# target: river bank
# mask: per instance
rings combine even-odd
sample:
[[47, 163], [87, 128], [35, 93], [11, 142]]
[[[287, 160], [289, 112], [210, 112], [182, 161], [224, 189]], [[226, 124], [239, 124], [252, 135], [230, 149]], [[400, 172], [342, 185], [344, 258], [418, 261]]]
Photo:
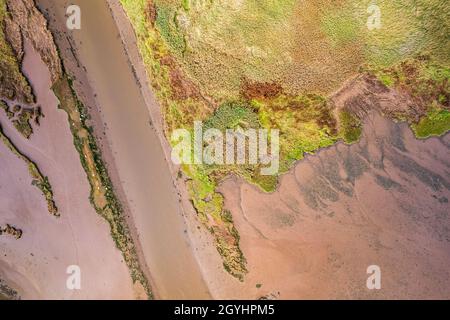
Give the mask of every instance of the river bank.
[[103, 156], [108, 166], [113, 183], [124, 206], [128, 223], [132, 229], [133, 237], [139, 244], [140, 261], [145, 263], [147, 277], [152, 279], [151, 283], [157, 298], [209, 298], [207, 287], [202, 280], [202, 275], [195, 259], [181, 210], [178, 206], [179, 200], [158, 138], [151, 126], [147, 107], [141, 96], [138, 85], [119, 38], [117, 29], [105, 1], [76, 1], [83, 13], [83, 25], [81, 30], [68, 32], [65, 28], [65, 2], [56, 4], [51, 1], [37, 1], [50, 20], [50, 27], [54, 33], [66, 67], [75, 78], [74, 87], [81, 100], [89, 109], [92, 118], [91, 122], [101, 147]]

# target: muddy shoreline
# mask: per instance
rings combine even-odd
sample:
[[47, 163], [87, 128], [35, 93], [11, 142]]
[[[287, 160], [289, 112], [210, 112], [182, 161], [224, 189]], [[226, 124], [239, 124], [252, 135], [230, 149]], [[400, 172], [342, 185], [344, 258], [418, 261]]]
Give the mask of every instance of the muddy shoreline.
[[[190, 242], [186, 236], [187, 228], [179, 224], [183, 219], [179, 216], [178, 218], [171, 213], [169, 214], [171, 220], [167, 220], [168, 226], [174, 223], [174, 228], [172, 238], [181, 237], [172, 244], [166, 242], [166, 245], [159, 244], [160, 249], [154, 247], [159, 245], [156, 239], [149, 244], [148, 239], [142, 239], [159, 231], [157, 230], [153, 231], [145, 229], [142, 223], [146, 224], [148, 228], [155, 228], [148, 224], [153, 218], [143, 216], [142, 198], [136, 198], [137, 194], [126, 194], [130, 187], [125, 191], [122, 185], [141, 183], [137, 180], [130, 180], [130, 174], [133, 174], [128, 167], [134, 167], [130, 162], [125, 170], [127, 173], [124, 174], [124, 159], [120, 157], [128, 151], [126, 150], [117, 151], [120, 146], [120, 137], [116, 134], [123, 133], [122, 138], [126, 135], [125, 130], [131, 129], [131, 127], [119, 129], [122, 124], [118, 123], [112, 114], [113, 110], [105, 109], [105, 103], [114, 104], [115, 102], [106, 99], [105, 93], [108, 92], [109, 88], [102, 87], [102, 83], [98, 82], [101, 76], [98, 70], [92, 73], [92, 64], [86, 65], [86, 59], [90, 59], [94, 62], [97, 58], [95, 53], [92, 57], [92, 50], [88, 51], [84, 49], [83, 43], [90, 42], [92, 38], [82, 35], [67, 33], [65, 29], [65, 18], [61, 16], [63, 4], [58, 4], [58, 8], [52, 7], [53, 3], [46, 1], [38, 1], [43, 11], [46, 12], [50, 19], [50, 26], [56, 38], [69, 73], [75, 76], [74, 86], [82, 102], [88, 107], [92, 117], [91, 122], [93, 126], [102, 150], [102, 152], [109, 169], [113, 183], [124, 206], [128, 222], [133, 232], [133, 237], [140, 248], [140, 260], [148, 266], [145, 271], [148, 278], [152, 279], [151, 283], [157, 298], [183, 298], [208, 297], [208, 295], [204, 295], [207, 291], [206, 286], [201, 289], [201, 284], [195, 284], [198, 278], [194, 276], [195, 272], [192, 272], [192, 278], [183, 277], [187, 279], [179, 279], [177, 284], [177, 277], [182, 276], [183, 272], [188, 272], [189, 268], [195, 268], [196, 262], [188, 262], [193, 258], [187, 258], [187, 251], [180, 251], [175, 260], [180, 259], [186, 260], [185, 271], [181, 270], [172, 262], [161, 265], [161, 262], [155, 262], [154, 258], [149, 260], [150, 256], [149, 245], [162, 254], [160, 250], [164, 250], [165, 247], [175, 245], [176, 241], [186, 242], [186, 244], [180, 243], [181, 247], [169, 250], [176, 254], [177, 250], [184, 250], [183, 246], [191, 247]], [[165, 280], [172, 282], [172, 292], [167, 289], [160, 289], [166, 285], [159, 277], [151, 271], [157, 268], [163, 273], [166, 273], [162, 270], [174, 268], [174, 273]], [[140, 128], [142, 134], [138, 138], [143, 138], [148, 134], [141, 130], [148, 131], [150, 124], [156, 121], [150, 121], [150, 116], [143, 117], [147, 119], [144, 129], [140, 123], [132, 126]], [[141, 86], [136, 82], [136, 72], [128, 69], [129, 75], [134, 76], [133, 85], [137, 88]], [[172, 206], [180, 200], [171, 200], [167, 199], [168, 210], [175, 210]], [[112, 33], [107, 36], [117, 38], [116, 32], [111, 29]], [[91, 5], [80, 0], [80, 5], [83, 11], [83, 6]], [[99, 10], [100, 7], [92, 6], [89, 13], [93, 10]], [[53, 15], [49, 16], [46, 9], [51, 8]], [[103, 16], [106, 12], [100, 12], [99, 15], [104, 19], [110, 19]], [[119, 171], [117, 164], [118, 158], [122, 164]], [[151, 211], [152, 203], [147, 203], [146, 207]], [[159, 212], [162, 213], [165, 209], [159, 205]], [[168, 233], [158, 235], [159, 237], [170, 236]], [[59, 12], [58, 19], [55, 19], [54, 12]], [[136, 203], [141, 205], [141, 209], [135, 208]], [[120, 100], [121, 99], [116, 93], [111, 94]], [[176, 190], [170, 197], [178, 196]], [[141, 157], [138, 153], [133, 159], [138, 159]], [[153, 188], [151, 182], [145, 187]], [[142, 246], [143, 240], [146, 245], [145, 249]], [[150, 137], [150, 141], [159, 141]], [[119, 55], [124, 55], [124, 52], [118, 52]], [[120, 62], [123, 57], [117, 56]], [[163, 259], [169, 258], [166, 253]], [[138, 112], [142, 118], [142, 110]], [[178, 284], [183, 280], [186, 284]], [[100, 44], [108, 46], [109, 41], [104, 44]], [[162, 164], [158, 163], [155, 167], [156, 168]], [[163, 165], [167, 165], [166, 158]], [[128, 91], [133, 93], [135, 89]], [[149, 109], [157, 109], [155, 106]], [[177, 215], [183, 215], [180, 211]], [[148, 112], [146, 106], [144, 111]], [[162, 170], [167, 172], [168, 168]], [[133, 189], [135, 192], [140, 189]], [[136, 135], [131, 139], [136, 139]], [[103, 3], [101, 6], [104, 11]], [[120, 112], [116, 109], [115, 113]], [[141, 102], [135, 102], [136, 105]], [[152, 167], [149, 162], [148, 166]], [[173, 278], [172, 281], [167, 279]], [[87, 7], [84, 11], [88, 11]], [[102, 43], [102, 39], [98, 42]], [[176, 235], [179, 231], [180, 235]], [[134, 141], [133, 142], [138, 144], [138, 142]], [[141, 219], [137, 222], [136, 219]], [[115, 135], [111, 137], [111, 134]], [[191, 251], [195, 250], [187, 249]]]
[[[450, 240], [448, 216], [448, 201], [450, 194], [448, 171], [449, 134], [436, 138], [418, 141], [406, 123], [395, 123], [374, 112], [367, 116], [361, 140], [350, 146], [340, 143], [307, 156], [281, 177], [278, 190], [271, 194], [263, 194], [256, 188], [235, 177], [228, 178], [219, 189], [225, 195], [226, 208], [234, 213], [236, 226], [241, 233], [242, 249], [247, 258], [250, 271], [240, 298], [263, 295], [283, 299], [422, 299], [427, 298], [448, 299], [449, 276], [448, 271]], [[379, 265], [383, 273], [382, 291], [366, 289], [367, 267], [374, 264]]]
[[[48, 69], [32, 46], [26, 41], [23, 65], [23, 72], [30, 82], [45, 116], [29, 140], [24, 138], [3, 115], [0, 116], [6, 134], [20, 150], [36, 163], [43, 175], [48, 177], [60, 213], [59, 217], [51, 216], [41, 193], [31, 183], [31, 178], [25, 163], [0, 144], [2, 166], [0, 183], [1, 221], [21, 228], [23, 233], [20, 239], [1, 237], [0, 246], [4, 255], [0, 261], [0, 271], [5, 281], [25, 299], [104, 299], [108, 297], [112, 299], [132, 299], [136, 297], [133, 292], [133, 286], [129, 271], [111, 237], [108, 224], [95, 212], [89, 201], [89, 185], [78, 154], [73, 145], [73, 138], [70, 131], [66, 113], [58, 108], [58, 101], [50, 89], [51, 83]], [[67, 276], [66, 268], [71, 265], [78, 265], [82, 273], [82, 289], [74, 292], [65, 286]]]

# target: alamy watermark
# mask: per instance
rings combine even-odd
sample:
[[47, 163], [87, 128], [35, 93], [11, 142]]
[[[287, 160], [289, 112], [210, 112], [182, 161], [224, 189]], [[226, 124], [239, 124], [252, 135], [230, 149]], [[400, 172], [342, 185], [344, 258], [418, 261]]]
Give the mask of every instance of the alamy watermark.
[[381, 268], [377, 265], [369, 265], [367, 269], [367, 274], [371, 275], [367, 278], [366, 285], [369, 290], [375, 290], [373, 289], [380, 290], [381, 288]]
[[77, 5], [71, 5], [67, 7], [66, 12], [67, 19], [66, 22], [66, 27], [70, 30], [80, 30], [81, 28], [81, 10], [79, 6]]
[[77, 265], [71, 265], [67, 267], [66, 272], [69, 275], [66, 280], [66, 286], [68, 290], [80, 290], [81, 288], [81, 268]]
[[260, 175], [276, 175], [279, 170], [279, 156], [280, 150], [278, 129], [244, 129], [240, 127], [233, 129], [221, 130], [214, 128], [209, 128], [204, 131], [203, 122], [197, 121], [194, 124], [193, 137], [191, 131], [184, 129], [178, 129], [173, 131], [171, 138], [173, 146], [171, 158], [175, 164], [195, 164], [218, 165], [261, 165]]
[[370, 31], [381, 28], [381, 10], [379, 6], [375, 4], [371, 4], [367, 9], [367, 13], [370, 14], [367, 21], [367, 27]]

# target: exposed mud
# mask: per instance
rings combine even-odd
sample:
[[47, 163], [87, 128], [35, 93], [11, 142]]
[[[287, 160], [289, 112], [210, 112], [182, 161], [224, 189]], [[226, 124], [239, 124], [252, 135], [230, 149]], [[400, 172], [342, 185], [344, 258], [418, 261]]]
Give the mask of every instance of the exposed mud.
[[[230, 295], [241, 298], [255, 298], [267, 295], [282, 298], [345, 298], [368, 299], [391, 298], [397, 299], [416, 298], [449, 298], [450, 274], [448, 267], [450, 260], [450, 225], [448, 200], [450, 196], [450, 163], [448, 159], [450, 144], [450, 135], [423, 141], [417, 140], [406, 124], [396, 124], [372, 112], [365, 123], [363, 137], [359, 143], [349, 146], [340, 143], [302, 160], [286, 175], [282, 177], [278, 190], [272, 194], [265, 194], [235, 178], [228, 179], [221, 188], [226, 200], [226, 207], [231, 210], [241, 238], [242, 249], [247, 259], [250, 272], [241, 291]], [[382, 290], [368, 290], [366, 286], [368, 265], [379, 265], [382, 272]], [[259, 289], [256, 284], [263, 284]]]
[[[121, 254], [111, 237], [109, 226], [95, 211], [89, 201], [89, 186], [78, 155], [73, 145], [73, 140], [65, 112], [57, 108], [58, 101], [51, 90], [51, 76], [46, 66], [30, 43], [25, 42], [24, 73], [30, 80], [36, 93], [37, 101], [41, 104], [46, 117], [42, 119], [42, 124], [29, 140], [21, 136], [2, 114], [0, 120], [4, 126], [4, 130], [18, 148], [33, 160], [51, 181], [55, 198], [60, 214], [59, 218], [49, 215], [47, 205], [39, 190], [31, 185], [31, 180], [26, 163], [13, 154], [4, 144], [0, 142], [0, 226], [9, 225], [19, 228], [23, 233], [19, 239], [9, 236], [0, 236], [0, 278], [24, 299], [103, 299], [107, 297], [113, 299], [129, 299], [136, 298], [131, 277]], [[66, 287], [67, 269], [71, 265], [78, 265], [81, 271], [81, 290], [70, 290]]]

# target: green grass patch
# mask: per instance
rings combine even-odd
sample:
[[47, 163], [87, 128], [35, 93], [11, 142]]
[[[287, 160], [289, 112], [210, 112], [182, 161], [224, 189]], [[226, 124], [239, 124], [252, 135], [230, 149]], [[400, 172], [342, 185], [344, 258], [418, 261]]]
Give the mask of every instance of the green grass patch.
[[280, 143], [281, 173], [285, 172], [289, 169], [293, 162], [302, 159], [306, 153], [313, 153], [321, 148], [329, 146], [336, 142], [338, 138], [337, 127], [337, 121], [325, 98], [319, 95], [312, 94], [295, 96], [280, 95], [272, 99], [268, 99], [252, 100], [252, 105], [258, 112], [262, 126], [269, 129], [276, 128], [280, 130]]
[[354, 115], [346, 111], [342, 111], [339, 113], [340, 123], [340, 129], [343, 139], [346, 143], [350, 144], [354, 143], [358, 141], [362, 133], [362, 124], [360, 120]]
[[204, 129], [213, 128], [221, 130], [231, 129], [235, 129], [239, 127], [246, 129], [247, 128], [259, 128], [260, 126], [258, 115], [255, 113], [247, 103], [233, 102], [229, 102], [221, 105], [214, 113], [209, 119], [207, 119], [204, 125]]
[[344, 6], [343, 8], [328, 11], [322, 18], [321, 23], [321, 27], [323, 31], [332, 42], [337, 46], [341, 45], [345, 45], [353, 41], [357, 41], [360, 36], [363, 30], [363, 26], [357, 18], [350, 9]]
[[427, 138], [433, 136], [440, 136], [444, 134], [450, 130], [450, 111], [446, 110], [438, 109], [434, 109], [421, 119], [417, 124], [413, 124], [412, 127], [415, 133], [418, 138]]
[[157, 7], [157, 16], [155, 24], [161, 35], [175, 54], [181, 54], [186, 50], [186, 45], [183, 33], [179, 29], [177, 17], [177, 13], [168, 6], [161, 6], [163, 5]]

